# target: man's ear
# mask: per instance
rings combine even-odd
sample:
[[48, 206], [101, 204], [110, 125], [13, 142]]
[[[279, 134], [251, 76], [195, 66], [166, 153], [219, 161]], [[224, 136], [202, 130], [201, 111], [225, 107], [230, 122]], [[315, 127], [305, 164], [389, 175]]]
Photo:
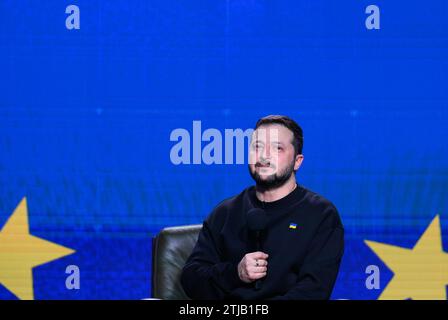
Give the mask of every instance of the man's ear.
[[294, 169], [294, 171], [297, 171], [300, 167], [304, 159], [304, 158], [303, 154], [297, 154], [295, 158]]

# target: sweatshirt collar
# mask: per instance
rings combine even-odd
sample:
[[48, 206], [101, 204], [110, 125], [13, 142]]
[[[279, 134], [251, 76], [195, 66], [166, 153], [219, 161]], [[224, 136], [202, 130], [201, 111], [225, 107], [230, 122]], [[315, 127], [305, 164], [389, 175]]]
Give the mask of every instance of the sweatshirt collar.
[[248, 195], [251, 202], [254, 207], [261, 208], [265, 210], [268, 214], [284, 210], [289, 208], [298, 202], [302, 199], [305, 191], [301, 185], [297, 184], [297, 186], [294, 190], [284, 197], [275, 201], [269, 202], [263, 202], [257, 198], [256, 193], [255, 186], [248, 187]]

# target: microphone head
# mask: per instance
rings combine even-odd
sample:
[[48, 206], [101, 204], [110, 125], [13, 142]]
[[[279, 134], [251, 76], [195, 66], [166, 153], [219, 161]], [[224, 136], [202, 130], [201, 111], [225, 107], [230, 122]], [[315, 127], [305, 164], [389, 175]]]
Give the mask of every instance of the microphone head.
[[249, 230], [257, 232], [258, 231], [262, 231], [266, 229], [269, 221], [267, 213], [263, 209], [257, 208], [251, 208], [247, 213], [247, 222]]

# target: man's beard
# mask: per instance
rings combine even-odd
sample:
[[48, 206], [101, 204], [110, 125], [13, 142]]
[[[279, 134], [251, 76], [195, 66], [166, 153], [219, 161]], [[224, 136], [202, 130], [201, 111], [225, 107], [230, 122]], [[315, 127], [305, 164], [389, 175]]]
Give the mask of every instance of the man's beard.
[[249, 171], [251, 176], [256, 183], [256, 185], [264, 190], [272, 190], [280, 187], [284, 185], [289, 179], [294, 172], [294, 162], [293, 162], [281, 172], [277, 172], [266, 177], [262, 178], [258, 172], [256, 166], [253, 172], [252, 171], [249, 164]]

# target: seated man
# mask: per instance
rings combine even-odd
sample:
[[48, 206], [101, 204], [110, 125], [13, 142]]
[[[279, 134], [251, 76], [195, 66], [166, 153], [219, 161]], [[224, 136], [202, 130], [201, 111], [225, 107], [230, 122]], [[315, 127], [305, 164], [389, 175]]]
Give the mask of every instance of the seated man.
[[299, 125], [287, 116], [267, 116], [257, 122], [250, 144], [249, 171], [256, 184], [244, 190], [239, 194], [218, 204], [204, 222], [195, 247], [182, 270], [181, 283], [187, 295], [193, 299], [329, 299], [335, 283], [344, 249], [344, 230], [337, 209], [330, 201], [296, 183], [296, 173], [302, 163], [303, 132]]

